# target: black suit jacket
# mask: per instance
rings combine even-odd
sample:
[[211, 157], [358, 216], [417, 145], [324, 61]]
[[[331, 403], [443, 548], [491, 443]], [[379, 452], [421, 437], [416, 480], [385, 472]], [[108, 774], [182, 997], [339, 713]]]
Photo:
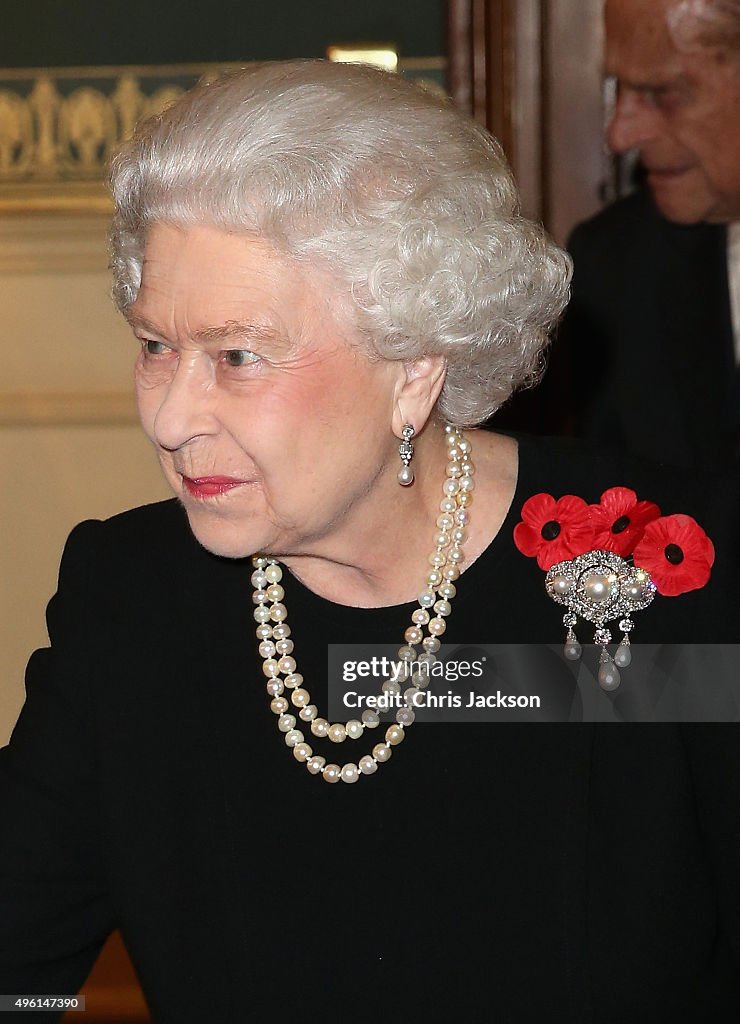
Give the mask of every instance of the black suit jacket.
[[[27, 701], [10, 745], [0, 752], [0, 992], [64, 994], [80, 988], [107, 934], [120, 926], [156, 1021], [171, 1024], [294, 1021], [297, 1014], [334, 1024], [417, 1021], [427, 1024], [664, 1024], [738, 1021], [740, 947], [740, 744], [736, 725], [420, 725], [377, 776], [351, 787], [310, 778], [287, 752], [270, 714], [255, 645], [248, 563], [214, 558], [194, 541], [181, 508], [173, 500], [77, 527], [66, 545], [58, 592], [48, 607], [51, 647], [35, 653], [27, 672]], [[718, 545], [717, 585], [647, 611], [639, 628], [645, 641], [654, 630], [705, 639], [737, 636], [737, 603], [723, 598], [722, 572], [735, 582], [736, 510], [726, 495], [712, 521], [709, 492], [688, 506], [603, 458], [585, 459], [570, 447], [523, 440], [517, 498], [491, 552], [472, 566], [461, 581], [450, 631], [458, 642], [558, 641], [561, 614], [544, 596], [541, 571], [516, 551], [510, 536], [524, 499], [536, 491], [575, 492], [595, 501], [603, 488], [621, 482], [673, 509], [700, 517]], [[322, 676], [327, 640], [397, 640], [409, 609], [347, 610], [314, 598], [292, 577], [285, 587], [297, 658], [312, 691]]]
[[575, 416], [575, 433], [649, 458], [681, 466], [722, 468], [737, 455], [737, 387], [727, 265], [726, 228], [720, 225], [683, 226], [670, 223], [659, 214], [646, 191], [618, 201], [575, 229], [568, 244], [575, 264], [572, 300], [553, 351], [550, 401], [557, 412], [567, 407]]

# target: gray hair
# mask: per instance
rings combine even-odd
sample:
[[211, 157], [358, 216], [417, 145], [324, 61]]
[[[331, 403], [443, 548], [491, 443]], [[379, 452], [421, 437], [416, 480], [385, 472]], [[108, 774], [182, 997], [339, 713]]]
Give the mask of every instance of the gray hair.
[[698, 44], [704, 47], [721, 49], [740, 58], [740, 0], [680, 0], [675, 6], [668, 11], [668, 21], [675, 43], [679, 49], [687, 49]]
[[137, 297], [147, 228], [155, 222], [202, 223], [259, 234], [296, 261], [323, 261], [349, 301], [354, 323], [372, 353], [397, 361], [441, 354], [447, 361], [447, 373], [438, 411], [453, 424], [472, 427], [489, 417], [519, 387], [533, 383], [541, 376], [549, 334], [567, 302], [571, 260], [538, 226], [519, 215], [517, 192], [499, 144], [446, 101], [397, 76], [370, 68], [315, 61], [258, 64], [196, 87], [165, 112], [142, 123], [113, 160], [110, 180], [116, 208], [111, 237], [114, 300], [122, 311]]

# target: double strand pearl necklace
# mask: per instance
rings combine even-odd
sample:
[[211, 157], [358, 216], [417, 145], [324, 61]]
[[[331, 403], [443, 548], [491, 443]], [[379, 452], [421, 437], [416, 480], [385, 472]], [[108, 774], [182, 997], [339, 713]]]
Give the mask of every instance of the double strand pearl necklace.
[[[309, 725], [313, 736], [327, 739], [336, 744], [359, 739], [367, 729], [376, 729], [380, 723], [379, 714], [368, 708], [360, 718], [341, 723], [332, 723], [320, 716], [296, 664], [281, 582], [283, 571], [275, 559], [260, 554], [252, 559], [256, 631], [271, 710], [277, 716], [277, 725], [295, 759], [305, 765], [310, 774], [323, 777], [328, 783], [356, 783], [362, 775], [372, 775], [392, 757], [393, 748], [403, 741], [406, 729], [415, 719], [413, 699], [429, 682], [431, 665], [436, 659], [456, 589], [454, 582], [459, 576], [464, 557], [461, 545], [465, 540], [474, 483], [470, 443], [448, 424], [445, 433], [448, 460], [434, 539], [435, 548], [428, 558], [429, 565], [424, 586], [404, 637], [405, 643], [398, 651], [399, 660], [407, 663], [409, 688], [403, 692], [407, 704], [396, 712], [396, 722], [386, 729], [384, 742], [377, 743], [368, 754], [344, 764], [327, 763], [326, 758], [313, 752], [290, 709], [291, 703], [302, 723]], [[400, 693], [400, 683], [386, 679], [381, 688], [386, 694]], [[285, 692], [290, 690], [290, 704]]]

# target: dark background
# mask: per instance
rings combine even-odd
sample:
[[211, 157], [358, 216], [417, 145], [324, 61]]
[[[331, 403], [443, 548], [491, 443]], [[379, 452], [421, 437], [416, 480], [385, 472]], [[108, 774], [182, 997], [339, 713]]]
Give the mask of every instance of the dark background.
[[19, 67], [236, 61], [324, 56], [328, 44], [351, 42], [395, 43], [401, 57], [440, 55], [445, 52], [444, 0], [375, 0], [371, 4], [342, 0], [282, 0], [267, 5], [226, 0], [189, 5], [177, 0], [132, 0], [114, 5], [95, 0], [12, 0], [4, 4], [0, 37], [0, 67]]

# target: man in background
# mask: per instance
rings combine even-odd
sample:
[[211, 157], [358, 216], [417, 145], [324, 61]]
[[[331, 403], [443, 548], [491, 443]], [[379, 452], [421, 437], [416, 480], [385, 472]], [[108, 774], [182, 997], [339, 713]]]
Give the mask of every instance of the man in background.
[[[609, 145], [616, 154], [638, 149], [644, 176], [642, 188], [576, 228], [568, 244], [575, 261], [573, 295], [559, 344], [568, 355], [577, 433], [656, 459], [690, 467], [727, 468], [737, 456], [740, 420], [740, 0], [606, 0], [606, 72], [617, 80], [617, 103], [608, 134]], [[556, 346], [555, 369], [564, 367]]]

